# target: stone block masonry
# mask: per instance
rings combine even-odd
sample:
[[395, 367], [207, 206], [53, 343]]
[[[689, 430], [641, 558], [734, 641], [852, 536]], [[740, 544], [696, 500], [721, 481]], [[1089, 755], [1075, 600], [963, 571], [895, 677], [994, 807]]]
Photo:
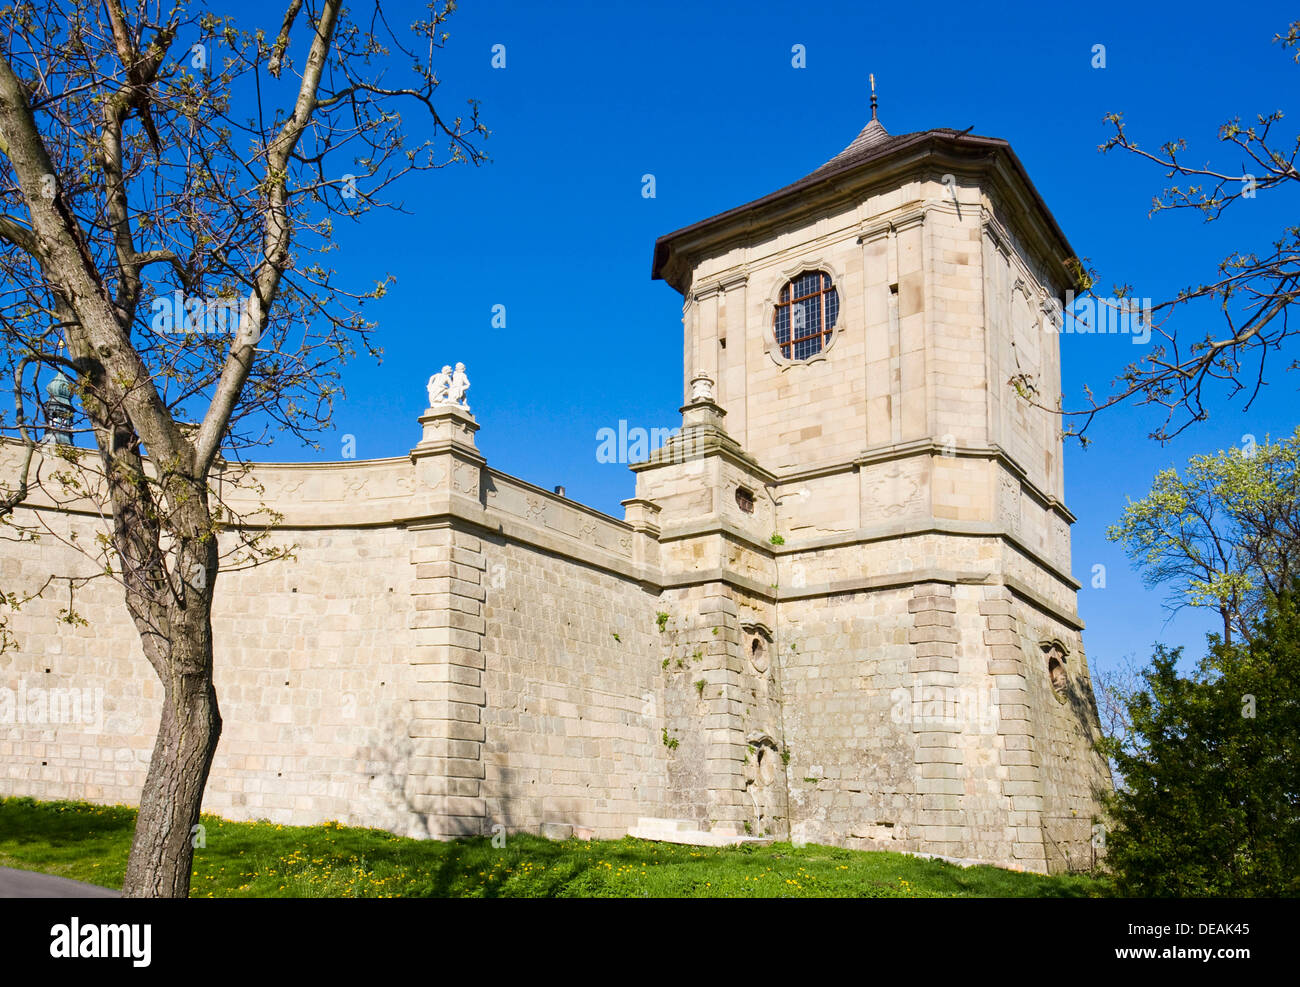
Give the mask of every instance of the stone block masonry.
[[[1014, 584], [924, 566], [944, 543], [916, 544], [916, 559], [900, 574], [865, 575], [844, 563], [874, 543], [859, 534], [837, 542], [776, 544], [750, 529], [731, 487], [761, 488], [768, 478], [729, 443], [718, 413], [695, 407], [690, 413], [717, 429], [700, 465], [664, 461], [641, 470], [623, 523], [488, 468], [473, 444], [473, 419], [452, 410], [424, 418], [425, 438], [406, 461], [265, 468], [258, 480], [287, 517], [276, 536], [296, 546], [295, 559], [222, 575], [215, 613], [217, 685], [226, 725], [204, 806], [232, 818], [311, 824], [333, 819], [431, 838], [573, 829], [615, 839], [644, 818], [688, 819], [706, 831], [926, 852], [1042, 870], [1081, 865], [1093, 809], [1080, 774], [1051, 763], [1088, 764], [1087, 739], [1067, 722], [1035, 657], [1039, 639], [1078, 642], [1070, 613], [1048, 619]], [[103, 724], [0, 723], [5, 793], [129, 803], [137, 797], [157, 720], [157, 686], [112, 584], [95, 580], [75, 590], [76, 607], [94, 620], [92, 630], [59, 625], [57, 599], [39, 599], [18, 614], [19, 650], [1, 658], [5, 687], [60, 685], [103, 691]], [[86, 575], [86, 562], [65, 544], [15, 543], [3, 563], [6, 577], [22, 585], [50, 574]], [[714, 486], [711, 513], [656, 511], [656, 486], [681, 489], [687, 469]], [[37, 504], [23, 509], [91, 538], [93, 517]]]
[[[219, 575], [214, 606], [216, 685], [225, 725], [204, 808], [234, 818], [314, 825], [331, 819], [428, 839], [520, 832], [617, 838], [644, 820], [644, 832], [704, 832], [712, 845], [773, 838], [935, 854], [1046, 872], [1091, 866], [1100, 799], [1110, 787], [1075, 600], [1059, 424], [1004, 386], [1013, 374], [1031, 375], [1044, 407], [1059, 396], [1058, 301], [1070, 284], [1069, 247], [1004, 141], [941, 129], [892, 138], [876, 119], [819, 171], [763, 199], [659, 239], [653, 269], [682, 294], [683, 398], [681, 431], [634, 466], [635, 489], [621, 521], [491, 467], [477, 447], [478, 423], [465, 407], [440, 403], [420, 416], [420, 439], [408, 455], [375, 461], [228, 467], [217, 480], [234, 518], [279, 513], [273, 537], [293, 558]], [[38, 487], [13, 517], [53, 536], [0, 542], [0, 577], [7, 592], [51, 588], [11, 616], [18, 647], [0, 656], [0, 793], [132, 803], [140, 791], [159, 716], [159, 688], [115, 587], [77, 552], [103, 525], [93, 496], [58, 503]], [[825, 320], [797, 354], [776, 328], [797, 303]], [[0, 442], [0, 484], [15, 475], [21, 447]], [[815, 302], [791, 302], [795, 283], [823, 285]], [[84, 628], [59, 619], [69, 604], [90, 621]], [[44, 716], [13, 709], [19, 694]]]
[[914, 759], [918, 805], [916, 824], [921, 843], [936, 848], [930, 852], [956, 857], [962, 856], [962, 848], [971, 842], [966, 827], [968, 816], [962, 803], [966, 791], [964, 755], [960, 742], [960, 732], [965, 725], [961, 712], [960, 669], [957, 652], [956, 603], [951, 584], [929, 583], [916, 585], [907, 606], [914, 622], [907, 639], [913, 648], [909, 664], [912, 684], [910, 720], [915, 742]]
[[430, 837], [482, 836], [487, 830], [486, 804], [483, 791], [486, 692], [483, 686], [485, 620], [483, 611], [486, 594], [483, 576], [485, 567], [481, 538], [444, 526], [412, 528], [412, 563], [415, 569], [410, 611], [412, 688], [409, 730], [412, 753], [405, 795], [410, 806], [426, 820]]

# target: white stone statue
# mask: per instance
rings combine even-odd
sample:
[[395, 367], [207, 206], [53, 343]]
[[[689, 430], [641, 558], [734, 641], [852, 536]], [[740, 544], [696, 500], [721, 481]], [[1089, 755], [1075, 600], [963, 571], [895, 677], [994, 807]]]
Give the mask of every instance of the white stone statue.
[[439, 373], [432, 375], [429, 379], [427, 387], [429, 406], [433, 407], [442, 404], [449, 403], [449, 392], [452, 382], [452, 368], [446, 364]]
[[465, 396], [470, 387], [470, 381], [465, 372], [465, 365], [459, 362], [455, 366], [455, 371], [452, 377], [448, 393], [448, 400], [466, 410], [470, 410]]
[[706, 401], [714, 401], [714, 381], [705, 370], [699, 369], [691, 381], [692, 389], [691, 402]]

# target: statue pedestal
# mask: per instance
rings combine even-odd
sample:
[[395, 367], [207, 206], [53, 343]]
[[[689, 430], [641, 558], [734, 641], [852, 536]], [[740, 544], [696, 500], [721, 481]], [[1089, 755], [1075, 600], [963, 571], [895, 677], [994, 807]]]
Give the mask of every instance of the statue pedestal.
[[446, 403], [429, 408], [419, 419], [423, 430], [421, 441], [409, 452], [415, 466], [418, 486], [423, 490], [443, 490], [452, 495], [467, 497], [476, 502], [481, 500], [482, 472], [487, 462], [476, 447], [474, 437], [480, 426], [466, 408]]
[[480, 427], [469, 410], [458, 405], [444, 404], [428, 408], [419, 418], [422, 428], [422, 439], [411, 453], [422, 452], [426, 453], [454, 450], [463, 451], [478, 455], [474, 436]]

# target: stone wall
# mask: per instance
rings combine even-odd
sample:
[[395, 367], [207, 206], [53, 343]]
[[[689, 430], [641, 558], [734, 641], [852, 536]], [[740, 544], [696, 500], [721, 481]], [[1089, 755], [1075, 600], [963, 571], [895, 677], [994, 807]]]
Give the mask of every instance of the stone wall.
[[[1050, 871], [1091, 864], [1091, 822], [1110, 779], [1093, 743], [1099, 730], [1075, 604], [1059, 423], [1048, 411], [1059, 396], [1059, 302], [1069, 284], [1068, 246], [1005, 145], [933, 131], [901, 141], [885, 159], [671, 234], [666, 268], [683, 298], [683, 429], [633, 468], [636, 488], [620, 521], [488, 466], [476, 446], [474, 417], [453, 406], [427, 410], [410, 456], [367, 462], [223, 466], [213, 481], [231, 514], [226, 539], [270, 525], [294, 558], [222, 574], [215, 588], [216, 679], [226, 727], [208, 788], [207, 808], [235, 817], [313, 823], [332, 818], [428, 837], [567, 827], [617, 837], [644, 816], [670, 816], [709, 830], [924, 852]], [[94, 480], [64, 499], [39, 486], [14, 520], [47, 528], [43, 539], [0, 542], [3, 589], [18, 593], [57, 579], [13, 619], [20, 646], [0, 658], [0, 788], [4, 793], [131, 802], [139, 792], [158, 714], [158, 689], [112, 581], [79, 579], [95, 569], [67, 543], [95, 544]], [[784, 359], [771, 328], [775, 304], [785, 283], [813, 269], [830, 275], [841, 303], [834, 334], [806, 361]], [[16, 697], [54, 690], [65, 705], [87, 695], [93, 722], [34, 722], [12, 715]], [[0, 483], [13, 475], [18, 448], [0, 444]], [[1009, 380], [1029, 376], [1040, 406], [1019, 399]], [[72, 605], [90, 625], [60, 619]], [[38, 462], [47, 482], [58, 464]]]
[[[564, 826], [616, 838], [646, 815], [688, 819], [704, 829], [941, 854], [1043, 870], [1087, 866], [1096, 792], [1109, 781], [1091, 746], [1096, 720], [1069, 579], [992, 521], [934, 519], [919, 527], [891, 514], [832, 533], [798, 526], [801, 480], [773, 482], [722, 430], [722, 410], [706, 402], [686, 408], [690, 457], [666, 453], [638, 469], [637, 493], [621, 522], [487, 467], [473, 444], [474, 421], [462, 413], [426, 414], [424, 438], [406, 461], [255, 467], [227, 497], [253, 517], [259, 507], [284, 516], [272, 535], [293, 557], [218, 575], [214, 623], [218, 696], [226, 723], [204, 806], [231, 818], [312, 824], [331, 819], [432, 838]], [[94, 569], [70, 544], [92, 542], [97, 520], [80, 505], [41, 504], [38, 496], [15, 519], [50, 529], [42, 539], [7, 542], [0, 570], [8, 586], [34, 588], [53, 573], [60, 578], [15, 616], [19, 647], [0, 656], [0, 686], [16, 696], [50, 688], [86, 690], [90, 722], [0, 722], [3, 793], [130, 803], [138, 797], [156, 726], [159, 689], [112, 580], [77, 581]], [[90, 626], [59, 620], [71, 604]], [[790, 542], [764, 536], [774, 527], [791, 532]], [[738, 486], [755, 494], [751, 507], [734, 495]], [[1046, 663], [1054, 655], [1062, 670], [1055, 683]], [[850, 474], [846, 497], [864, 489]]]
[[[284, 541], [296, 544], [296, 559], [218, 575], [214, 613], [215, 679], [225, 727], [208, 786], [205, 807], [230, 818], [302, 822], [336, 820], [419, 833], [419, 821], [402, 797], [411, 749], [407, 731], [412, 683], [406, 623], [410, 594], [406, 537], [397, 528], [333, 528], [282, 531]], [[69, 590], [66, 577], [23, 607], [14, 623], [19, 648], [0, 655], [0, 687], [42, 705], [34, 690], [76, 690], [84, 700], [82, 717], [53, 716], [65, 722], [17, 722], [38, 718], [13, 714], [0, 723], [0, 781], [6, 794], [132, 804], [138, 799], [157, 726], [162, 688], [143, 654], [117, 584], [102, 577]], [[6, 542], [0, 572], [15, 591], [35, 588], [50, 574], [87, 576], [93, 569], [77, 551], [48, 534], [38, 541]], [[92, 520], [72, 514], [62, 534], [89, 544], [96, 529]], [[89, 624], [64, 624], [59, 613], [71, 604]]]
[[639, 584], [560, 556], [497, 538], [482, 538], [487, 587], [484, 642], [483, 768], [487, 818], [508, 828], [536, 831], [543, 821], [588, 828], [601, 837], [621, 837], [638, 817], [659, 815], [665, 796], [665, 747], [661, 738], [662, 674], [656, 615], [657, 596]]
[[[292, 549], [292, 557], [218, 573], [214, 601], [215, 676], [225, 726], [208, 785], [204, 808], [234, 818], [313, 824], [332, 819], [418, 836], [478, 835], [497, 825], [534, 831], [554, 820], [616, 837], [661, 806], [666, 782], [656, 589], [645, 579], [646, 535], [625, 524], [478, 464], [463, 448], [437, 452], [401, 460], [253, 468], [224, 497], [248, 517], [280, 515], [274, 542]], [[121, 587], [109, 578], [89, 579], [96, 566], [72, 545], [93, 545], [97, 520], [38, 491], [13, 520], [50, 533], [3, 543], [0, 571], [6, 589], [32, 590], [57, 573], [47, 592], [12, 615], [17, 647], [0, 655], [0, 789], [5, 794], [129, 803], [137, 801], [156, 732], [161, 690], [123, 605]], [[83, 708], [37, 716], [48, 695]], [[0, 446], [0, 469], [12, 469], [18, 449]], [[59, 612], [71, 605], [88, 623], [64, 623]], [[37, 470], [48, 475], [54, 463], [37, 458]]]

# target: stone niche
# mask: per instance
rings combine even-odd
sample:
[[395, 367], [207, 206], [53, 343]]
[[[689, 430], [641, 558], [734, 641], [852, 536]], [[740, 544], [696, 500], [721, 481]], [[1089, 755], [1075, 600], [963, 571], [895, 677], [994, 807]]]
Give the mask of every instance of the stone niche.
[[762, 622], [741, 623], [740, 690], [745, 756], [743, 778], [744, 790], [743, 807], [750, 813], [749, 822], [752, 834], [762, 836], [785, 836], [788, 832], [788, 793], [781, 711], [781, 697], [775, 648], [772, 631]]

